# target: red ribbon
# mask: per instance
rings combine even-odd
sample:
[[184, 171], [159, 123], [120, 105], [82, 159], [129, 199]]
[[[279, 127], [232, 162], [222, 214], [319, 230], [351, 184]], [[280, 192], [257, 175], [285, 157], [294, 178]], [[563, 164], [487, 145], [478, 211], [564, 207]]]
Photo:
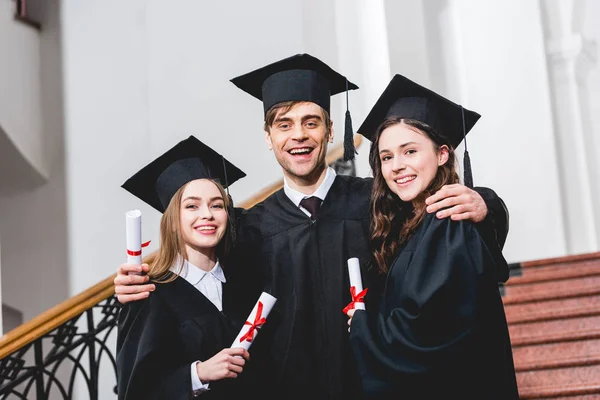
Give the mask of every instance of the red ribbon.
[[[142, 253], [141, 249], [138, 251], [134, 251], [127, 249], [127, 254], [131, 256], [138, 256], [142, 254]], [[147, 247], [150, 243], [152, 241], [148, 241], [146, 242], [141, 244], [141, 248], [142, 248]]]
[[253, 341], [255, 331], [259, 329], [267, 321], [262, 315], [263, 304], [259, 301], [258, 303], [256, 317], [255, 315], [254, 323], [247, 321], [243, 325], [250, 325], [250, 327], [246, 333], [240, 338], [240, 342], [246, 341], [251, 342]]
[[355, 308], [355, 304], [358, 303], [364, 303], [364, 297], [366, 294], [368, 290], [368, 288], [363, 289], [360, 293], [356, 293], [356, 287], [351, 285], [350, 290], [352, 300], [343, 310], [344, 314], [347, 314], [348, 311]]

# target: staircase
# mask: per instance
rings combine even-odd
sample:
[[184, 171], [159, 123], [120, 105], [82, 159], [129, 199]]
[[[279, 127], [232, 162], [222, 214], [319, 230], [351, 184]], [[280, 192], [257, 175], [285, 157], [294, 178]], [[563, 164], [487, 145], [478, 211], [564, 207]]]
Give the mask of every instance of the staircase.
[[600, 253], [594, 253], [528, 262], [511, 265], [511, 277], [501, 288], [512, 344], [519, 391], [521, 399], [550, 399], [581, 400], [600, 399]]

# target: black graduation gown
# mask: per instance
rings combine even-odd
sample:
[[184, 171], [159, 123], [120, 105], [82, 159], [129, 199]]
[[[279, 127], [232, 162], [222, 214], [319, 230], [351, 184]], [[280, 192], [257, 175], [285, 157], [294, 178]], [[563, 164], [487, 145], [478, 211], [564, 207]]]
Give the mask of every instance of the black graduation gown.
[[[173, 282], [156, 285], [156, 290], [145, 300], [129, 303], [123, 306], [119, 315], [117, 347], [117, 379], [119, 400], [158, 399], [180, 400], [192, 398], [191, 363], [198, 360], [206, 360], [224, 348], [230, 347], [241, 327], [240, 323], [234, 322], [224, 315], [231, 309], [232, 301], [230, 280], [223, 284], [223, 312], [219, 311], [204, 295], [183, 278], [177, 277]], [[203, 399], [223, 399], [232, 397], [240, 375], [236, 380], [228, 379], [209, 383], [210, 390], [202, 395]]]
[[[346, 261], [352, 257], [359, 257], [364, 285], [369, 290], [365, 299], [368, 304], [370, 297], [376, 298], [384, 279], [376, 274], [369, 246], [370, 200], [373, 179], [337, 175], [321, 206], [317, 219], [313, 221], [294, 205], [282, 189], [249, 210], [240, 213], [237, 226], [238, 246], [232, 254], [238, 258], [235, 271], [245, 276], [244, 280], [249, 285], [255, 284], [258, 288], [254, 296], [264, 289], [279, 299], [250, 350], [251, 360], [245, 371], [258, 387], [257, 394], [286, 399], [362, 399], [360, 380], [348, 342], [347, 317], [341, 310], [350, 302], [349, 280]], [[490, 189], [476, 188], [488, 205], [490, 216], [497, 214], [499, 222], [508, 219], [500, 199]], [[488, 237], [494, 241], [507, 237], [502, 225], [488, 219], [480, 225], [483, 230], [489, 230]], [[377, 302], [369, 309], [376, 310]]]
[[[371, 180], [338, 175], [322, 204], [316, 222], [312, 220], [290, 201], [282, 189], [243, 214], [238, 226], [238, 247], [235, 255], [243, 255], [240, 268], [258, 267], [262, 286], [277, 298], [276, 304], [250, 350], [252, 359], [248, 366], [248, 372], [255, 371], [255, 382], [260, 389], [260, 394], [270, 398], [293, 399], [323, 399], [358, 398], [360, 385], [348, 343], [348, 336], [345, 326], [346, 318], [342, 311], [350, 300], [347, 258], [358, 257], [365, 270], [370, 258], [368, 246], [369, 217], [368, 213], [371, 185]], [[366, 271], [363, 280], [369, 280]]]
[[359, 367], [364, 389], [369, 398], [382, 399], [400, 398], [405, 399], [518, 399], [517, 388], [508, 329], [501, 298], [497, 286], [496, 263], [501, 262], [486, 246], [471, 222], [463, 221], [440, 220], [431, 215], [426, 215], [423, 222], [399, 252], [388, 273], [378, 315], [372, 318], [362, 311], [356, 311], [352, 322], [350, 339]]

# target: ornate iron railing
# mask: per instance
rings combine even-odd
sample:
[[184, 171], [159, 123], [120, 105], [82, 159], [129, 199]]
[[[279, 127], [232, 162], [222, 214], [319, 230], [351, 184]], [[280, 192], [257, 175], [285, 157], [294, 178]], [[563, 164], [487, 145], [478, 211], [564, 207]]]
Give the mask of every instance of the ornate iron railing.
[[[114, 348], [108, 340], [116, 331], [118, 312], [120, 305], [115, 296], [111, 296], [81, 313], [38, 339], [20, 348], [0, 361], [0, 399], [73, 399], [77, 380], [84, 382], [90, 399], [98, 400], [100, 367], [104, 363], [108, 363], [112, 380], [116, 383], [116, 364]], [[68, 379], [61, 381], [58, 377], [59, 373]], [[113, 386], [112, 390], [117, 394]]]
[[[115, 349], [116, 329], [120, 304], [115, 297], [113, 282], [116, 275], [112, 275], [81, 293], [52, 308], [6, 334], [0, 338], [0, 400], [9, 399], [60, 399], [87, 398], [81, 391], [87, 392], [90, 400], [97, 400], [101, 398], [116, 398], [116, 370]], [[335, 168], [340, 174], [354, 174], [354, 162], [333, 164], [343, 156], [343, 145], [338, 145], [328, 151], [327, 163]], [[262, 190], [251, 198], [238, 205], [243, 208], [250, 208], [284, 186], [282, 179]], [[355, 135], [355, 147], [361, 144], [361, 135]]]

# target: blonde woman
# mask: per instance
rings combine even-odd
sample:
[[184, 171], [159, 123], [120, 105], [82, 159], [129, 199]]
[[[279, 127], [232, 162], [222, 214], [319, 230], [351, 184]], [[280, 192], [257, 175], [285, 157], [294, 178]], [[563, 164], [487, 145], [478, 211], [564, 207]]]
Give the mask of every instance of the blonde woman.
[[230, 245], [233, 239], [233, 226], [228, 210], [233, 208], [220, 180], [225, 186], [246, 175], [192, 135], [174, 147], [134, 175], [122, 187], [163, 213], [160, 225], [160, 249], [152, 255], [148, 275], [157, 288], [153, 294], [144, 300], [124, 305], [119, 317], [117, 352], [118, 398], [122, 400], [145, 399], [188, 399], [200, 395], [204, 398], [230, 398], [236, 389], [235, 379], [241, 374], [250, 355], [244, 348], [229, 348], [241, 326], [234, 317], [248, 312], [239, 305], [252, 303], [241, 300], [243, 292], [228, 276], [225, 266]]

